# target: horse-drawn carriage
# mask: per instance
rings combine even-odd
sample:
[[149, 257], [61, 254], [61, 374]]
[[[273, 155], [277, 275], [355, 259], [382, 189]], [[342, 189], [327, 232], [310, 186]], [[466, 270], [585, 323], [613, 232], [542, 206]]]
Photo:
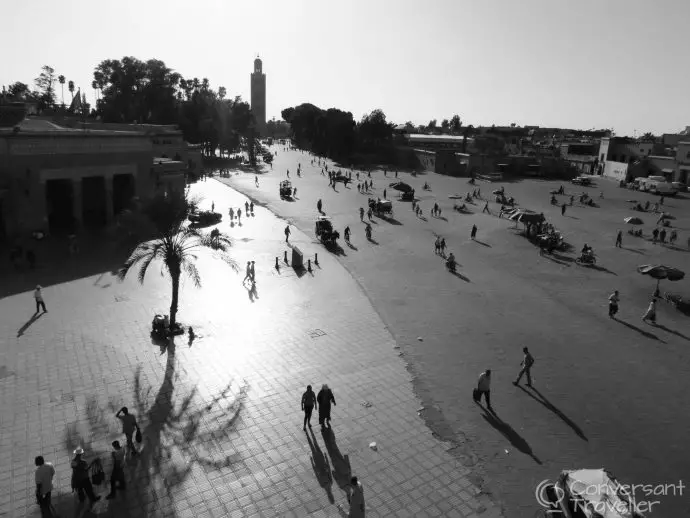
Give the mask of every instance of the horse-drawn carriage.
[[391, 200], [384, 200], [369, 198], [368, 205], [376, 215], [380, 217], [385, 214], [391, 216], [393, 215], [393, 208]]
[[293, 194], [293, 190], [291, 182], [287, 180], [285, 180], [280, 183], [279, 188], [279, 192], [281, 200], [287, 198], [292, 198]]
[[342, 182], [346, 188], [347, 184], [352, 181], [349, 177], [339, 172], [335, 176], [334, 174], [333, 181], [336, 182]]
[[189, 221], [194, 225], [201, 226], [207, 226], [219, 223], [222, 218], [222, 214], [211, 211], [195, 211], [190, 213], [188, 217]]
[[340, 236], [338, 231], [334, 230], [331, 220], [326, 216], [321, 216], [316, 220], [315, 227], [315, 233], [317, 237], [324, 244], [335, 244], [337, 240]]

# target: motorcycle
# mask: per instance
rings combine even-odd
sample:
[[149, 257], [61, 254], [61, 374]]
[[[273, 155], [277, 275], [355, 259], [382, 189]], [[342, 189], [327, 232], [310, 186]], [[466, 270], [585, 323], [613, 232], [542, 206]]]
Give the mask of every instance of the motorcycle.
[[593, 252], [589, 252], [587, 253], [583, 253], [576, 259], [576, 263], [578, 264], [585, 265], [595, 265], [596, 263], [596, 258]]

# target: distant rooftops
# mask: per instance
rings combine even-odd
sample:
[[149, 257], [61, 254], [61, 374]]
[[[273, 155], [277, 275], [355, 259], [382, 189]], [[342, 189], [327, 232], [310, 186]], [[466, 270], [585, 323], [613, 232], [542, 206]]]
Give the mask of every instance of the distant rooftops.
[[[411, 134], [406, 136], [410, 141], [415, 142], [440, 142], [444, 141], [451, 142], [462, 141], [464, 137], [463, 136], [449, 135], [433, 135], [415, 134]], [[467, 139], [468, 141], [473, 139]]]

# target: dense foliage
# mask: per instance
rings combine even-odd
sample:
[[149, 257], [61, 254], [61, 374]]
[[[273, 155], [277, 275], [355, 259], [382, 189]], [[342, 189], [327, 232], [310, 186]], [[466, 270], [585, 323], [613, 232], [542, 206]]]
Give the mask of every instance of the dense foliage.
[[359, 123], [355, 122], [352, 113], [333, 108], [325, 110], [308, 103], [284, 109], [281, 113], [283, 119], [291, 125], [294, 140], [298, 146], [310, 149], [319, 154], [335, 157], [343, 157], [351, 155], [354, 151], [373, 151], [392, 143], [393, 125], [387, 122], [385, 114], [380, 110], [375, 110], [364, 116]]

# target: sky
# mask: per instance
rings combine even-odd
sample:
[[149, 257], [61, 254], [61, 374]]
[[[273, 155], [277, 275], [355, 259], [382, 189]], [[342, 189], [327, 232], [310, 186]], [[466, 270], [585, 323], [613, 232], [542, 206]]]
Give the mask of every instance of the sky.
[[676, 133], [690, 124], [690, 72], [687, 41], [690, 0], [426, 0], [242, 0], [62, 0], [2, 1], [2, 57], [0, 61], [0, 86], [19, 81], [31, 84], [46, 63], [84, 90], [93, 103], [93, 68], [102, 60], [133, 56], [142, 60], [158, 58], [185, 77], [209, 78], [212, 87], [225, 86], [229, 95], [250, 99], [250, 77], [255, 56], [260, 55], [267, 78], [267, 117], [281, 119], [281, 110], [307, 101], [324, 109], [333, 107], [352, 112], [356, 119], [379, 107], [391, 122], [423, 124], [458, 114], [466, 125], [532, 125], [581, 129], [613, 128], [618, 135]]

